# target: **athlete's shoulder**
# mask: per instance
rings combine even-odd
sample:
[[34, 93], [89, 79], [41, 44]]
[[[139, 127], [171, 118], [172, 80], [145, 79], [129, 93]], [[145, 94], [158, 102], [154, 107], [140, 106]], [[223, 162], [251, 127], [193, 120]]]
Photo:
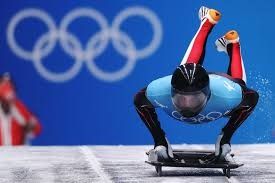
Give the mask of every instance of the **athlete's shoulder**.
[[150, 85], [147, 86], [147, 90], [153, 90], [151, 91], [155, 90], [159, 93], [163, 93], [164, 92], [166, 93], [168, 90], [170, 93], [171, 85], [171, 81], [172, 75], [167, 75], [169, 76], [162, 77], [155, 80], [148, 84]]
[[161, 101], [166, 101], [169, 97], [170, 99], [171, 91], [171, 75], [169, 75], [155, 80], [150, 83], [147, 87], [146, 91], [146, 95], [147, 97], [151, 102], [156, 100]]
[[242, 97], [242, 89], [241, 85], [237, 82], [231, 79], [232, 78], [228, 75], [224, 74], [211, 73], [209, 74], [210, 82], [210, 87], [211, 93], [217, 97], [228, 98], [238, 98], [238, 99]]
[[160, 82], [164, 83], [162, 82], [169, 82], [170, 84], [172, 76], [173, 75], [168, 75], [154, 80], [149, 84], [153, 83]]
[[208, 72], [210, 79], [213, 78], [211, 79], [215, 78], [213, 79], [218, 79], [222, 78], [224, 80], [229, 80], [240, 85], [246, 85], [244, 81], [241, 79], [234, 78], [229, 75], [225, 73], [215, 72]]

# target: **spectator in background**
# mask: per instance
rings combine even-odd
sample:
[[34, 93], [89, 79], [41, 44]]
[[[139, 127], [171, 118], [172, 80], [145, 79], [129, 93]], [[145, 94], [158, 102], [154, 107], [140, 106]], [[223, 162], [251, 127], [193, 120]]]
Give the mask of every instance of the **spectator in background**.
[[27, 143], [27, 141], [35, 137], [40, 133], [41, 129], [40, 124], [38, 120], [26, 107], [18, 98], [16, 95], [15, 88], [8, 74], [4, 74], [3, 76], [0, 76], [0, 145], [23, 145]]

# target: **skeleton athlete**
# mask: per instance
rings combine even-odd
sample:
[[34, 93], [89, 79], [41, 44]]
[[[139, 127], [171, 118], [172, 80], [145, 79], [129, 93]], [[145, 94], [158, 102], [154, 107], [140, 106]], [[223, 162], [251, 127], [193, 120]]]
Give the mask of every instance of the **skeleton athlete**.
[[177, 120], [191, 124], [200, 124], [214, 121], [223, 117], [228, 118], [228, 122], [222, 129], [217, 139], [215, 147], [215, 154], [213, 159], [221, 161], [234, 161], [230, 155], [231, 147], [230, 143], [232, 136], [240, 126], [252, 112], [258, 101], [259, 96], [257, 92], [251, 89], [246, 86], [246, 75], [241, 53], [239, 37], [238, 33], [233, 30], [229, 31], [215, 42], [218, 51], [227, 53], [229, 57], [229, 65], [227, 74], [223, 73], [207, 72], [203, 67], [205, 48], [208, 36], [220, 19], [221, 15], [217, 10], [201, 7], [199, 13], [200, 25], [187, 50], [180, 64], [171, 75], [160, 78], [153, 81], [135, 95], [134, 103], [137, 111], [140, 117], [152, 135], [155, 143], [154, 149], [149, 152], [149, 160], [164, 161], [169, 161], [173, 159], [172, 149], [161, 127], [155, 108], [161, 107], [168, 115]]

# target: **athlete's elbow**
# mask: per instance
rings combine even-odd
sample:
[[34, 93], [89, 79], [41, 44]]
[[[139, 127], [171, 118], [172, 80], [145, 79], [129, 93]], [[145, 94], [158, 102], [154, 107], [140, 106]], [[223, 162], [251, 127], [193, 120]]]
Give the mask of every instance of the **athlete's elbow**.
[[255, 101], [255, 106], [257, 104], [259, 99], [259, 95], [257, 91], [255, 91], [255, 97], [254, 95]]
[[257, 104], [259, 99], [259, 95], [257, 91], [253, 91], [253, 94], [250, 102], [251, 102], [253, 109]]
[[138, 101], [139, 95], [138, 97], [139, 93], [136, 93], [134, 96], [133, 100], [133, 104], [137, 107], [139, 102]]
[[134, 95], [134, 98], [133, 102], [136, 107], [138, 107], [142, 105], [142, 102], [145, 95], [145, 90], [143, 89], [141, 90]]

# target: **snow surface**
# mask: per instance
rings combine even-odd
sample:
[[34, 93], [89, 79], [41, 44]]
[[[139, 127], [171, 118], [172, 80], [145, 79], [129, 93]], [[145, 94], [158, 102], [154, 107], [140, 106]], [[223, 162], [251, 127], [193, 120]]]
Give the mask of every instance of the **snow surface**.
[[[158, 177], [153, 166], [148, 165], [144, 162], [148, 157], [144, 154], [153, 146], [44, 146], [22, 147], [0, 147], [0, 182], [48, 183], [53, 182], [79, 182], [83, 183], [88, 182], [156, 182], [189, 182], [207, 183], [210, 182], [245, 182], [249, 183], [258, 182], [275, 182], [275, 144], [255, 144], [253, 145], [232, 145], [233, 152], [237, 161], [245, 164], [244, 166], [231, 171], [232, 177], [229, 179], [222, 175], [222, 171], [218, 169], [179, 168], [163, 167], [163, 177]], [[202, 149], [213, 150], [213, 145], [174, 145], [173, 148], [182, 149]]]

